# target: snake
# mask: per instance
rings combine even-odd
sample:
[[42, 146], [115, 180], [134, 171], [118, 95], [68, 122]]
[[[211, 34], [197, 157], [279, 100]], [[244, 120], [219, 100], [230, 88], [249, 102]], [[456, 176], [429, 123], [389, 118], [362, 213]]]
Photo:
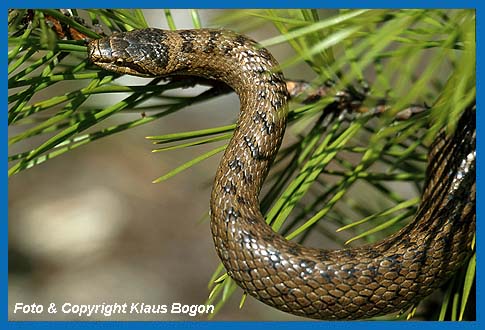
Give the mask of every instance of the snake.
[[376, 316], [402, 311], [414, 305], [441, 286], [462, 267], [471, 255], [475, 231], [476, 206], [475, 197], [475, 107], [464, 110], [454, 132], [439, 133], [429, 148], [427, 173], [420, 204], [413, 219], [399, 231], [378, 242], [357, 247], [330, 250], [303, 246], [273, 231], [262, 214], [258, 197], [266, 176], [282, 142], [287, 121], [289, 96], [284, 77], [277, 62], [270, 52], [248, 37], [229, 30], [220, 29], [165, 30], [149, 28], [123, 32], [115, 32], [109, 36], [89, 41], [87, 48], [89, 61], [101, 68], [115, 73], [147, 77], [194, 76], [221, 81], [233, 89], [240, 99], [240, 111], [235, 130], [222, 157], [215, 176], [210, 202], [210, 225], [216, 251], [229, 276], [248, 294], [260, 301], [282, 311], [308, 318], [327, 320], [367, 319]]

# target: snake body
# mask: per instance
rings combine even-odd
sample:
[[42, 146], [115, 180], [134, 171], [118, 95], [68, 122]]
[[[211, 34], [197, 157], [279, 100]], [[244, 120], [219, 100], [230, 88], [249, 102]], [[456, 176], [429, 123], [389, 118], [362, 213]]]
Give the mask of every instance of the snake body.
[[430, 149], [427, 181], [419, 209], [413, 221], [397, 233], [376, 244], [336, 250], [325, 250], [301, 246], [274, 232], [266, 223], [259, 206], [258, 196], [264, 180], [281, 143], [285, 129], [288, 105], [288, 94], [283, 75], [277, 68], [277, 62], [269, 52], [248, 38], [230, 31], [208, 29], [169, 31], [154, 29], [146, 29], [116, 34], [89, 42], [88, 53], [90, 61], [102, 68], [116, 72], [149, 77], [160, 77], [172, 75], [191, 75], [220, 80], [232, 87], [239, 96], [241, 107], [237, 127], [217, 170], [210, 203], [212, 233], [217, 252], [228, 273], [244, 291], [259, 300], [280, 310], [301, 316], [319, 319], [361, 319], [403, 310], [429, 294], [441, 285], [464, 264], [470, 254], [475, 228], [475, 129], [474, 110], [465, 111], [454, 135], [440, 134]]

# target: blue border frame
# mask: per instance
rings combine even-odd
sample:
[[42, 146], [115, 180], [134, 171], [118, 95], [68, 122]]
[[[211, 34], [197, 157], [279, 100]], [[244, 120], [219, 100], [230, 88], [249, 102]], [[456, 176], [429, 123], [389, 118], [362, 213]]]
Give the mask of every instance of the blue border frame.
[[[0, 229], [2, 246], [1, 253], [3, 262], [0, 267], [1, 294], [0, 303], [1, 310], [0, 329], [78, 329], [93, 328], [140, 329], [164, 327], [174, 329], [188, 328], [209, 329], [225, 329], [229, 326], [234, 329], [244, 329], [249, 325], [245, 322], [82, 322], [8, 322], [8, 184], [7, 173], [8, 165], [6, 161], [2, 167], [1, 173], [0, 192], [2, 196], [1, 213], [2, 224]], [[477, 329], [483, 326], [483, 316], [484, 309], [480, 299], [483, 288], [481, 281], [477, 281], [477, 322], [369, 322], [363, 321], [341, 322], [252, 322], [251, 326], [260, 326], [270, 329], [290, 330], [299, 329], [312, 329], [320, 327], [329, 327], [333, 329], [350, 329], [373, 328], [386, 329], [390, 327], [398, 329], [419, 329], [425, 326], [431, 329]], [[299, 0], [297, 4], [299, 8], [440, 8], [477, 8], [477, 55], [483, 50], [482, 39], [484, 12], [478, 0], [465, 1], [451, 0], [435, 0], [421, 1], [417, 0], [381, 1], [367, 1], [345, 0], [337, 2], [322, 2], [314, 0]], [[230, 3], [221, 1], [156, 1], [140, 0], [136, 3], [139, 8], [228, 8], [266, 8], [270, 7], [285, 8], [294, 8], [297, 3], [286, 1], [234, 0]], [[40, 7], [59, 8], [80, 8], [99, 7], [99, 1], [86, 0], [82, 1], [69, 1], [47, 0], [41, 1], [26, 0], [24, 1], [2, 1], [0, 15], [2, 22], [7, 22], [7, 8], [36, 8]], [[481, 137], [481, 127], [485, 122], [485, 116], [477, 110], [477, 122], [478, 138], [477, 143], [478, 173], [481, 173], [483, 144]], [[0, 153], [7, 159], [7, 111], [6, 107], [3, 112], [0, 133], [4, 142], [0, 146]], [[133, 7], [133, 2], [124, 0], [105, 0], [102, 7], [123, 8]], [[477, 215], [480, 220], [482, 212], [480, 188], [483, 184], [480, 175], [477, 175], [477, 199]], [[478, 95], [480, 96], [483, 88], [480, 79], [482, 71], [481, 58], [477, 56], [477, 81]], [[4, 59], [6, 64], [7, 44], [7, 24], [3, 23], [3, 31]], [[482, 273], [481, 252], [479, 252], [477, 260], [477, 278], [480, 279]], [[481, 251], [481, 239], [477, 236], [477, 250]], [[482, 100], [477, 97], [477, 109], [481, 110]], [[477, 221], [477, 232], [481, 231], [480, 221]], [[8, 77], [6, 65], [3, 69], [5, 76]], [[4, 90], [8, 92], [7, 85]], [[6, 105], [6, 92], [4, 104]], [[6, 85], [6, 79], [2, 83]]]
[[[461, 1], [457, 0], [399, 0], [392, 2], [381, 0], [369, 0], [364, 2], [356, 0], [327, 1], [305, 0], [299, 0], [297, 3], [293, 1], [271, 0], [262, 1], [258, 0], [236, 0], [229, 2], [220, 0], [206, 1], [189, 0], [179, 1], [169, 1], [141, 0], [136, 3], [138, 8], [210, 8], [214, 9], [221, 8], [326, 8], [478, 8], [480, 1], [476, 0]], [[7, 8], [98, 8], [101, 2], [92, 0], [78, 1], [46, 0], [39, 4], [39, 2], [34, 0], [10, 0], [8, 6], [5, 2], [1, 4]], [[106, 0], [101, 7], [106, 8], [134, 8], [132, 1], [122, 0], [118, 1], [112, 0]], [[74, 4], [68, 7], [66, 4]]]

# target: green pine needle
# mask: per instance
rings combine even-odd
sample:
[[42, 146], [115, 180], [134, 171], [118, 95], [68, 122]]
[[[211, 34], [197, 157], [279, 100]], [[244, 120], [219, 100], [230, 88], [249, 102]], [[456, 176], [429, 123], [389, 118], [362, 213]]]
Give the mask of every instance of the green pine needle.
[[[312, 87], [318, 88], [332, 80], [327, 93], [319, 100], [302, 104], [304, 95], [290, 102], [288, 136], [278, 155], [261, 197], [261, 208], [272, 228], [289, 238], [304, 243], [311, 232], [342, 244], [359, 239], [372, 243], [387, 236], [412, 218], [419, 199], [402, 194], [392, 183], [407, 184], [419, 196], [423, 182], [427, 148], [440, 128], [452, 132], [460, 115], [476, 98], [475, 76], [476, 48], [475, 10], [441, 10], [435, 9], [373, 10], [259, 9], [223, 11], [213, 22], [213, 26], [230, 28], [244, 33], [273, 26], [275, 34], [260, 43], [271, 50], [276, 46], [287, 46], [289, 53], [276, 53], [282, 68], [293, 75], [307, 70]], [[25, 9], [9, 11], [8, 96], [9, 149], [9, 176], [15, 175], [87, 144], [152, 122], [181, 111], [190, 105], [211, 100], [222, 93], [215, 85], [193, 97], [166, 96], [166, 91], [193, 86], [193, 81], [176, 81], [146, 80], [135, 86], [119, 85], [118, 75], [103, 71], [87, 62], [84, 41], [60, 40], [45, 21], [47, 14], [93, 39], [99, 37], [92, 27], [101, 24], [105, 31], [126, 31], [148, 27], [144, 10], [126, 9], [95, 9], [73, 11], [83, 14], [86, 26], [54, 9], [33, 10], [32, 22], [24, 24]], [[441, 320], [462, 320], [466, 318], [475, 277], [476, 260], [474, 256], [462, 274], [458, 274], [445, 289], [440, 310], [434, 318]], [[157, 136], [146, 137], [159, 147], [154, 152], [183, 150], [229, 139], [236, 125], [231, 124], [183, 132], [162, 132]], [[389, 108], [379, 116], [370, 113], [328, 113], [329, 106], [335, 101], [335, 94], [349, 85], [360, 92], [363, 80], [369, 80], [369, 91], [362, 107], [372, 110], [384, 99]], [[211, 292], [206, 303], [214, 303], [218, 312], [238, 287], [219, 264], [210, 282]], [[205, 152], [197, 152], [192, 159], [160, 176], [154, 182], [165, 181], [226, 149], [223, 144]], [[431, 110], [397, 122], [394, 115], [412, 104], [429, 105]], [[107, 106], [89, 106], [87, 102], [96, 95], [118, 95], [120, 101]], [[188, 10], [194, 28], [206, 27], [199, 10]], [[161, 16], [172, 30], [181, 25], [167, 8]], [[420, 308], [416, 308], [390, 320], [420, 317]], [[140, 118], [124, 120], [120, 113], [141, 113]], [[108, 118], [117, 118], [116, 124], [106, 124]], [[50, 94], [58, 88], [64, 92]], [[302, 78], [287, 74], [288, 78]], [[244, 293], [241, 306], [247, 297]]]

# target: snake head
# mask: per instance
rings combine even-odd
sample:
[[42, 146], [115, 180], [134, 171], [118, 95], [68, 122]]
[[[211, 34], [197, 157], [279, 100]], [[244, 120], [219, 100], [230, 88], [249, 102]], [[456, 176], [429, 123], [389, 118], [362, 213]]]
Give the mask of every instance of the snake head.
[[127, 74], [144, 77], [164, 76], [164, 70], [168, 63], [168, 47], [163, 43], [164, 35], [164, 30], [146, 29], [144, 30], [137, 30], [129, 32], [115, 33], [110, 36], [90, 41], [88, 45], [88, 58], [90, 62], [106, 70], [121, 74]]
[[88, 57], [89, 61], [105, 70], [121, 74], [128, 74], [137, 76], [148, 77], [151, 75], [126, 52], [126, 49], [113, 48], [109, 38], [102, 38], [100, 39], [90, 41], [88, 45]]

